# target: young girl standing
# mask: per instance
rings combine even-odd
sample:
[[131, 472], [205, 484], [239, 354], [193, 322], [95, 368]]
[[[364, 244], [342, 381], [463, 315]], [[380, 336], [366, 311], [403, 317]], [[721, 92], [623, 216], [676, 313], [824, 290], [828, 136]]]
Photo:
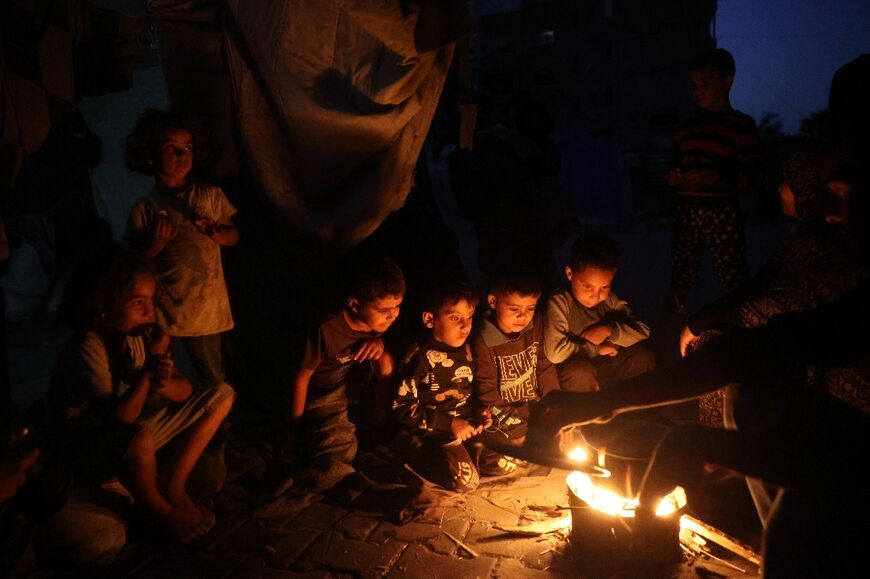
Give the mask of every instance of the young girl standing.
[[220, 247], [236, 245], [239, 237], [232, 218], [237, 211], [218, 187], [197, 182], [191, 178], [196, 143], [193, 130], [179, 115], [150, 109], [141, 115], [134, 130], [127, 138], [126, 163], [131, 170], [154, 176], [156, 183], [151, 192], [135, 204], [129, 215], [126, 238], [132, 248], [142, 251], [153, 260], [160, 284], [155, 299], [158, 321], [170, 335], [178, 337], [185, 347], [201, 381], [210, 384], [224, 379], [221, 355], [221, 334], [234, 326], [222, 267]]

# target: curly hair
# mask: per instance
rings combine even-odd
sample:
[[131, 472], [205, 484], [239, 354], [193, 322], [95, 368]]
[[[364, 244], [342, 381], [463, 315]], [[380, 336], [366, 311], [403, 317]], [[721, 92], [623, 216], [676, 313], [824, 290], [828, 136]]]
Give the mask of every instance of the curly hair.
[[194, 159], [199, 159], [199, 136], [194, 124], [182, 115], [173, 112], [148, 109], [140, 115], [132, 132], [125, 139], [125, 166], [136, 173], [154, 176], [158, 155], [168, 132], [172, 130], [185, 130], [190, 132], [192, 137], [194, 150], [197, 154]]

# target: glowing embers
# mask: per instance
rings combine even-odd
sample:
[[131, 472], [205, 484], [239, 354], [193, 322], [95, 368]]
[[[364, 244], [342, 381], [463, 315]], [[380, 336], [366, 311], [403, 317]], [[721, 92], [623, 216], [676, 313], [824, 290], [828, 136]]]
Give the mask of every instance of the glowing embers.
[[[574, 471], [567, 476], [567, 483], [572, 493], [590, 507], [608, 515], [629, 518], [634, 517], [639, 501], [635, 498], [625, 498], [614, 492], [594, 483], [592, 477], [584, 473]], [[656, 510], [656, 516], [668, 516], [683, 508], [686, 504], [686, 494], [683, 488], [678, 486], [668, 495], [662, 499]]]

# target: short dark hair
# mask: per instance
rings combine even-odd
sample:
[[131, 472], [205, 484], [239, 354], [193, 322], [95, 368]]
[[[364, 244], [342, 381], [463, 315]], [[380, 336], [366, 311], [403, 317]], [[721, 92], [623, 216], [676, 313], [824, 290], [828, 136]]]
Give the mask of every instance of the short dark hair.
[[505, 270], [493, 276], [489, 285], [489, 293], [498, 296], [502, 296], [510, 293], [514, 293], [524, 296], [533, 296], [538, 297], [542, 294], [539, 278], [530, 268], [524, 267], [518, 267], [510, 270]]
[[620, 253], [617, 243], [607, 233], [595, 232], [582, 234], [571, 246], [568, 266], [576, 273], [587, 267], [593, 267], [608, 271], [615, 271], [619, 265]]
[[361, 303], [367, 303], [388, 296], [403, 296], [406, 292], [406, 285], [402, 270], [395, 262], [390, 259], [382, 257], [375, 257], [361, 260], [351, 269], [347, 286], [347, 297], [357, 299]]
[[154, 175], [156, 163], [159, 152], [168, 132], [172, 130], [185, 130], [190, 132], [193, 140], [194, 153], [198, 153], [198, 136], [193, 123], [183, 116], [177, 113], [152, 109], [148, 109], [140, 115], [132, 132], [125, 139], [125, 165], [132, 171], [146, 175]]
[[104, 332], [110, 331], [119, 320], [126, 295], [134, 288], [137, 278], [144, 275], [151, 276], [155, 275], [152, 262], [139, 253], [124, 253], [116, 258], [102, 277], [87, 307], [89, 317], [91, 321], [91, 327]]
[[446, 279], [432, 284], [424, 294], [421, 311], [435, 313], [443, 306], [457, 303], [461, 300], [466, 300], [471, 307], [476, 307], [479, 301], [479, 293], [476, 287], [466, 279], [460, 278]]
[[730, 52], [722, 48], [717, 48], [708, 51], [696, 58], [690, 65], [690, 71], [710, 68], [714, 69], [726, 76], [734, 76], [736, 71], [736, 67], [734, 59]]

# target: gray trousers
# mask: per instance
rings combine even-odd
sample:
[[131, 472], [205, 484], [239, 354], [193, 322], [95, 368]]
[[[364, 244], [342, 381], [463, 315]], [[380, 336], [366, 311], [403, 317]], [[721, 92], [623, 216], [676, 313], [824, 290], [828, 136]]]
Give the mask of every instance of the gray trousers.
[[654, 352], [642, 342], [625, 348], [621, 348], [616, 356], [598, 356], [594, 358], [588, 358], [581, 356], [575, 356], [557, 366], [561, 390], [580, 392], [589, 392], [645, 373], [654, 370], [656, 365]]

